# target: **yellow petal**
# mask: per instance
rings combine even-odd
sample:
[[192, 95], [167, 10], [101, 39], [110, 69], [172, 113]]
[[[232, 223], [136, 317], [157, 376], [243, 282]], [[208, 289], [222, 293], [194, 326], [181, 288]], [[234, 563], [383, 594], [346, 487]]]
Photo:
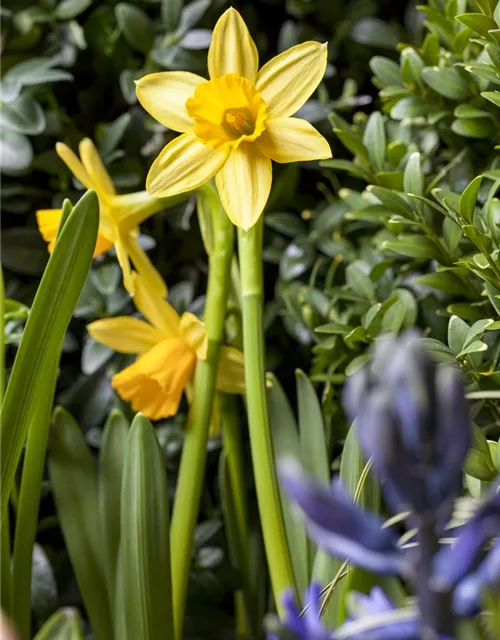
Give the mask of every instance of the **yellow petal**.
[[218, 390], [230, 394], [245, 394], [244, 357], [241, 351], [233, 347], [223, 346], [220, 351], [219, 367], [218, 368], [216, 385]]
[[166, 339], [151, 349], [133, 364], [116, 375], [112, 379], [112, 385], [122, 398], [130, 402], [135, 411], [140, 411], [153, 420], [168, 417], [176, 413], [182, 396], [183, 391], [193, 375], [196, 363], [196, 358], [192, 351], [177, 339]]
[[208, 54], [208, 64], [209, 74], [212, 79], [228, 74], [236, 74], [247, 78], [253, 83], [256, 78], [259, 63], [257, 49], [245, 23], [240, 14], [233, 8], [229, 8], [218, 20], [213, 31], [212, 39]]
[[[56, 239], [62, 213], [62, 209], [53, 209], [49, 210], [37, 210], [36, 215], [37, 223], [41, 234], [45, 241], [48, 242], [48, 251], [52, 253]], [[94, 257], [102, 254], [109, 250], [114, 245], [107, 238], [100, 233], [98, 233], [95, 250], [94, 251]]]
[[164, 298], [148, 288], [147, 283], [137, 274], [133, 273], [134, 287], [134, 302], [137, 308], [151, 324], [160, 330], [166, 337], [176, 337], [180, 336], [180, 318], [175, 310]]
[[144, 250], [140, 246], [137, 240], [131, 232], [124, 237], [124, 244], [136, 270], [143, 280], [146, 286], [159, 297], [164, 298], [167, 294], [167, 288], [163, 279], [148, 257]]
[[124, 238], [121, 237], [115, 240], [114, 246], [116, 253], [118, 262], [122, 271], [123, 279], [123, 283], [127, 291], [133, 296], [134, 292], [135, 282], [132, 276], [132, 272], [127, 247]]
[[167, 197], [195, 189], [209, 180], [221, 167], [227, 159], [229, 152], [229, 148], [222, 148], [217, 150], [200, 142], [193, 134], [186, 133], [171, 141], [162, 151], [153, 163], [146, 180], [146, 187], [149, 194], [156, 197]]
[[224, 208], [231, 221], [237, 226], [247, 230], [256, 223], [264, 208], [270, 193], [272, 178], [272, 168], [270, 159], [261, 154], [253, 143], [243, 143], [238, 148], [233, 150], [223, 167], [216, 175], [217, 188]]
[[152, 197], [145, 191], [114, 196], [111, 203], [114, 211], [114, 216], [123, 232], [129, 231], [133, 229], [156, 212], [168, 207], [168, 203]]
[[160, 72], [147, 75], [136, 82], [136, 91], [138, 99], [145, 110], [156, 120], [168, 128], [180, 132], [190, 132], [193, 128], [194, 122], [187, 112], [185, 106], [186, 100], [192, 97], [197, 86], [207, 80], [193, 73], [185, 72]]
[[66, 144], [58, 142], [55, 147], [58, 155], [67, 166], [80, 183], [87, 189], [94, 189], [95, 185], [80, 160], [76, 155]]
[[195, 352], [198, 359], [205, 360], [207, 355], [208, 341], [205, 326], [206, 325], [193, 314], [188, 312], [182, 314], [180, 322], [180, 334], [185, 343]]
[[113, 247], [113, 242], [109, 241], [102, 233], [98, 233], [96, 244], [94, 252], [94, 257], [101, 255], [106, 252]]
[[311, 41], [293, 47], [275, 57], [262, 67], [257, 76], [256, 87], [261, 94], [267, 106], [269, 117], [285, 117], [294, 114], [307, 100], [319, 84], [325, 73], [327, 62], [327, 45]]
[[81, 160], [88, 174], [91, 178], [99, 195], [115, 195], [116, 191], [110, 177], [94, 144], [89, 138], [85, 138], [80, 142], [79, 149]]
[[266, 129], [256, 142], [259, 149], [266, 156], [279, 163], [295, 162], [331, 158], [331, 150], [327, 140], [308, 122], [298, 118], [277, 118], [266, 121]]
[[54, 247], [58, 228], [62, 213], [62, 209], [50, 209], [48, 210], [38, 210], [36, 213], [36, 218], [39, 230], [43, 238], [48, 243], [48, 251], [51, 253]]
[[134, 317], [125, 316], [99, 320], [87, 325], [87, 329], [90, 336], [95, 340], [111, 348], [120, 353], [142, 353], [150, 349], [165, 338], [162, 332], [146, 322]]

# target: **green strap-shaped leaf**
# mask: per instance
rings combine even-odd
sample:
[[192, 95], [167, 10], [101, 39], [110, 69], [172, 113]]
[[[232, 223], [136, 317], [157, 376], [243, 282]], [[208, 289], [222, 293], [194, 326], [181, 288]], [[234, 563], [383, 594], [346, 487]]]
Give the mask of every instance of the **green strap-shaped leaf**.
[[33, 419], [29, 426], [27, 443], [24, 457], [22, 475], [16, 519], [12, 566], [12, 618], [17, 628], [20, 638], [31, 638], [31, 632], [31, 585], [33, 549], [36, 537], [39, 507], [45, 463], [45, 459], [51, 419], [52, 405], [57, 378], [57, 365], [60, 356], [59, 352], [53, 354], [54, 360], [47, 369], [47, 372], [40, 384], [34, 403]]
[[124, 615], [126, 634], [126, 640], [161, 640], [174, 637], [171, 588], [169, 534], [169, 506], [166, 474], [163, 457], [156, 434], [150, 423], [142, 414], [137, 414], [129, 431], [122, 486], [121, 515], [120, 563], [123, 599], [116, 616]]
[[106, 565], [106, 573], [110, 603], [114, 606], [117, 565], [120, 536], [120, 521], [121, 495], [123, 468], [125, 460], [129, 423], [120, 411], [114, 410], [109, 416], [104, 428], [99, 460], [98, 496], [101, 527], [104, 538], [103, 549]]
[[97, 475], [93, 458], [78, 425], [67, 411], [61, 408], [56, 408], [53, 419], [54, 431], [49, 450], [49, 468], [56, 505], [66, 545], [91, 625], [96, 640], [110, 640], [114, 637], [110, 603], [106, 586], [106, 577], [103, 547], [103, 537], [101, 533], [98, 504], [98, 494]]
[[[281, 456], [291, 456], [297, 460], [301, 460], [301, 454], [298, 430], [295, 417], [285, 394], [277, 378], [272, 374], [267, 374], [267, 397], [273, 447], [276, 461]], [[278, 483], [279, 491], [288, 543], [290, 548], [292, 562], [297, 590], [302, 598], [309, 581], [308, 542], [303, 522], [297, 519], [293, 511], [293, 505]]]
[[98, 201], [95, 192], [89, 191], [82, 197], [69, 216], [47, 265], [30, 312], [14, 364], [1, 413], [1, 506], [2, 520], [6, 509], [16, 470], [34, 410], [37, 393], [48, 373], [48, 368], [54, 361], [53, 354], [58, 352], [87, 275], [93, 255], [99, 222]]
[[59, 610], [51, 616], [36, 635], [34, 640], [83, 640], [83, 630], [80, 615], [76, 609], [69, 608], [65, 608]]

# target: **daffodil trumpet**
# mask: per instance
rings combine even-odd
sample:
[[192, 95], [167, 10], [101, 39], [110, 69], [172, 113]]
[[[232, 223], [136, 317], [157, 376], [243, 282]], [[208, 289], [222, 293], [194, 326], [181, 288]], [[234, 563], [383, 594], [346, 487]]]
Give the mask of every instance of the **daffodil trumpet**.
[[[56, 143], [56, 152], [80, 183], [87, 189], [94, 189], [98, 196], [100, 208], [100, 225], [94, 253], [94, 257], [101, 256], [114, 246], [123, 275], [124, 285], [130, 293], [134, 294], [131, 263], [135, 269], [147, 282], [149, 287], [157, 291], [161, 296], [166, 296], [166, 288], [163, 280], [138, 242], [139, 224], [157, 212], [176, 203], [180, 198], [175, 198], [168, 201], [152, 197], [145, 191], [121, 195], [117, 194], [113, 183], [95, 146], [91, 140], [87, 138], [81, 141], [79, 147], [80, 158], [65, 144], [60, 142]], [[62, 214], [62, 209], [37, 210], [36, 215], [40, 232], [47, 243], [49, 252], [53, 250]]]
[[272, 162], [283, 163], [331, 158], [330, 146], [323, 136], [306, 120], [292, 117], [309, 98], [324, 76], [327, 63], [327, 45], [310, 41], [295, 46], [273, 58], [260, 69], [257, 49], [240, 14], [232, 7], [222, 15], [215, 26], [208, 54], [209, 80], [189, 72], [163, 72], [150, 74], [137, 81], [137, 96], [143, 107], [161, 124], [182, 134], [167, 145], [155, 160], [147, 177], [146, 187], [151, 196], [164, 197], [195, 189], [215, 176], [218, 192], [227, 215], [235, 225], [248, 231], [262, 214], [269, 196], [272, 180]]

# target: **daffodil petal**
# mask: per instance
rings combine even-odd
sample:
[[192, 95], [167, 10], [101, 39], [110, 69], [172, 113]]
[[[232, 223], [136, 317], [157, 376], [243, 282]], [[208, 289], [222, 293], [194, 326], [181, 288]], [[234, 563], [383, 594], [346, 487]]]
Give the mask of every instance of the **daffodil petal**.
[[99, 195], [115, 195], [116, 192], [112, 181], [93, 142], [88, 138], [84, 138], [79, 145], [80, 158], [88, 174], [91, 178]]
[[145, 110], [156, 120], [168, 128], [180, 132], [190, 132], [194, 126], [194, 122], [187, 112], [185, 105], [186, 101], [192, 97], [197, 86], [207, 80], [193, 73], [177, 72], [160, 72], [147, 75], [136, 82], [136, 91], [138, 99]]
[[[48, 244], [48, 251], [51, 253], [55, 245], [56, 240], [62, 213], [62, 209], [51, 209], [49, 210], [38, 210], [36, 213], [36, 217], [39, 230], [43, 238]], [[100, 233], [98, 233], [95, 250], [94, 251], [94, 257], [100, 255], [110, 249], [114, 245], [107, 238]]]
[[111, 348], [120, 353], [142, 353], [148, 350], [166, 338], [161, 331], [144, 321], [133, 317], [125, 316], [98, 320], [86, 326], [90, 336], [95, 340]]
[[128, 253], [126, 243], [123, 238], [119, 238], [115, 241], [114, 246], [119, 264], [122, 271], [124, 287], [133, 297], [134, 293], [135, 282], [132, 276], [132, 272]]
[[170, 142], [162, 151], [154, 162], [147, 176], [146, 187], [149, 194], [155, 197], [167, 197], [195, 189], [205, 183], [222, 167], [229, 154], [229, 148], [215, 149], [198, 141], [194, 134], [185, 133]]
[[135, 238], [131, 232], [124, 239], [127, 252], [136, 270], [140, 275], [146, 286], [149, 289], [161, 298], [164, 298], [167, 294], [167, 288], [163, 279]]
[[266, 129], [256, 142], [259, 149], [262, 153], [276, 162], [281, 163], [296, 162], [331, 158], [331, 149], [325, 138], [307, 121], [297, 118], [276, 118], [267, 121]]
[[233, 8], [229, 8], [218, 20], [213, 31], [212, 39], [208, 54], [208, 68], [211, 79], [227, 74], [236, 74], [247, 78], [253, 83], [256, 79], [259, 61], [256, 46], [241, 15]]
[[63, 161], [80, 183], [87, 189], [94, 189], [95, 186], [90, 176], [84, 167], [82, 163], [75, 153], [71, 150], [69, 146], [63, 143], [58, 142], [55, 147], [58, 155]]
[[216, 176], [217, 188], [224, 208], [231, 221], [237, 226], [246, 230], [252, 227], [258, 219], [262, 212], [269, 196], [272, 180], [272, 169], [271, 160], [263, 155], [253, 143], [243, 143], [238, 148], [233, 150], [225, 164]]
[[220, 351], [219, 362], [216, 385], [218, 390], [230, 394], [245, 394], [244, 362], [243, 353], [234, 347], [223, 346]]
[[163, 332], [164, 336], [172, 338], [180, 337], [180, 320], [179, 316], [175, 310], [163, 297], [158, 295], [155, 291], [150, 289], [147, 284], [138, 274], [133, 273], [134, 287], [134, 302], [137, 308], [151, 324]]
[[144, 191], [118, 195], [113, 198], [112, 203], [116, 217], [122, 230], [132, 230], [145, 220], [155, 213], [168, 206], [168, 202], [154, 198]]
[[43, 238], [48, 244], [48, 251], [51, 253], [54, 247], [58, 229], [62, 214], [62, 209], [50, 209], [48, 210], [38, 210], [36, 213], [37, 224], [40, 232]]
[[318, 86], [324, 75], [327, 63], [327, 45], [311, 41], [293, 47], [275, 57], [262, 67], [257, 76], [256, 87], [266, 103], [270, 118], [284, 117], [292, 115], [304, 104]]
[[180, 321], [180, 334], [185, 343], [195, 352], [198, 359], [205, 360], [207, 355], [208, 341], [205, 324], [189, 311], [182, 314]]
[[196, 364], [196, 358], [193, 352], [177, 339], [165, 339], [143, 355], [133, 364], [114, 376], [112, 380], [112, 385], [122, 398], [130, 402], [134, 410], [143, 412], [147, 417], [154, 420], [173, 415], [177, 412], [183, 391], [193, 375]]

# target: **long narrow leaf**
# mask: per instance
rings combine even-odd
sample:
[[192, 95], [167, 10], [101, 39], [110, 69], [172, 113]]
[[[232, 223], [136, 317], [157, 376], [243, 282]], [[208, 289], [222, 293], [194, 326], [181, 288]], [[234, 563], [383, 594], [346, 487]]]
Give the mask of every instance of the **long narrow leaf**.
[[[289, 455], [299, 460], [301, 459], [299, 436], [295, 418], [286, 396], [280, 384], [274, 375], [268, 373], [267, 384], [267, 397], [273, 447], [276, 460], [281, 456]], [[295, 517], [290, 501], [278, 485], [283, 512], [286, 533], [290, 550], [297, 590], [301, 597], [309, 582], [308, 541], [303, 523]]]
[[12, 616], [20, 636], [24, 640], [31, 639], [31, 614], [30, 610], [31, 598], [31, 580], [33, 549], [36, 537], [39, 507], [52, 409], [52, 401], [55, 391], [59, 353], [54, 353], [52, 362], [38, 388], [34, 401], [33, 418], [29, 426], [16, 519], [12, 569]]
[[129, 431], [122, 486], [120, 558], [123, 595], [123, 610], [127, 640], [161, 640], [174, 637], [173, 632], [169, 537], [169, 506], [166, 473], [162, 454], [155, 431], [149, 421], [141, 414], [137, 414]]
[[78, 425], [66, 410], [59, 408], [53, 413], [54, 433], [49, 449], [49, 468], [56, 505], [66, 545], [91, 625], [96, 640], [109, 640], [113, 638], [113, 628], [110, 603], [108, 598], [102, 536], [99, 517], [97, 475], [93, 459]]
[[[378, 512], [380, 508], [380, 494], [378, 485], [367, 471], [367, 465], [361, 453], [356, 436], [355, 423], [350, 429], [345, 442], [341, 462], [339, 475], [343, 486], [348, 494], [352, 496], [361, 507], [371, 511]], [[353, 578], [353, 572], [360, 571], [356, 568], [351, 568], [346, 577], [339, 582], [330, 598], [325, 611], [325, 621], [331, 625], [336, 626], [342, 622], [345, 617], [345, 597]], [[331, 556], [319, 548], [315, 561], [313, 577], [324, 586], [332, 581], [337, 573], [344, 563], [338, 559]], [[361, 589], [361, 584], [356, 585]], [[359, 582], [363, 581], [360, 577]]]
[[34, 640], [83, 640], [83, 630], [80, 616], [77, 609], [65, 608], [54, 613], [35, 636]]
[[114, 605], [117, 567], [120, 536], [120, 516], [122, 479], [129, 427], [129, 422], [120, 411], [114, 410], [109, 416], [104, 428], [100, 451], [99, 464], [98, 493], [100, 518], [104, 541], [104, 553], [106, 565], [106, 573], [110, 603]]
[[53, 354], [58, 352], [90, 267], [96, 240], [99, 221], [97, 196], [92, 190], [83, 196], [70, 214], [50, 257], [35, 298], [16, 357], [1, 413], [1, 512], [3, 520], [11, 491], [15, 473], [33, 414], [35, 397], [53, 359]]
[[[1, 545], [0, 548], [0, 602], [1, 608], [9, 617], [11, 612], [12, 593], [11, 574], [11, 554], [10, 525], [7, 511], [6, 516], [0, 528]], [[3, 272], [0, 266], [0, 408], [3, 402], [5, 386], [5, 343], [4, 326], [5, 296]]]

